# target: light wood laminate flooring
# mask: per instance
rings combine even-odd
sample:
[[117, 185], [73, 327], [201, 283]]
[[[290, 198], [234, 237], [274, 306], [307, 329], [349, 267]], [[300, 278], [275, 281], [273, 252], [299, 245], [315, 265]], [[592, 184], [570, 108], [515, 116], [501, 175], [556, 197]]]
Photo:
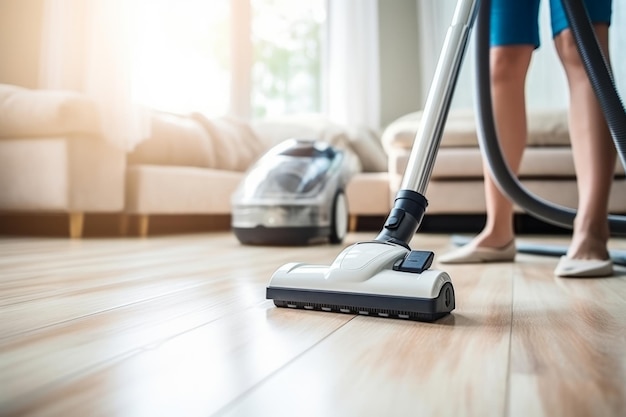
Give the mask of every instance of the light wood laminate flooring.
[[[457, 416], [626, 416], [626, 271], [617, 267], [615, 277], [602, 279], [562, 279], [552, 276], [558, 258], [519, 254], [515, 263], [435, 266], [450, 273], [455, 287], [457, 307], [453, 314], [433, 323], [278, 308], [265, 298], [265, 288], [273, 271], [284, 263], [296, 261], [330, 264], [345, 245], [374, 238], [373, 233], [352, 233], [341, 246], [324, 245], [289, 248], [241, 246], [230, 232], [187, 235], [104, 239], [0, 238], [0, 415], [25, 416]], [[411, 244], [416, 249], [428, 249], [440, 253], [451, 248], [449, 235], [417, 235]], [[520, 241], [567, 245], [568, 237], [527, 237]], [[613, 239], [611, 249], [626, 249], [626, 239]]]

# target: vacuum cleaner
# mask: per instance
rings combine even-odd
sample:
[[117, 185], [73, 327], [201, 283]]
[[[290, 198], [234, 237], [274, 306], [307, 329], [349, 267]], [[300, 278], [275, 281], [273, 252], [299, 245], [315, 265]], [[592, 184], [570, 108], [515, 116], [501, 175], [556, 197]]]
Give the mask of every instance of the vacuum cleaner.
[[317, 242], [341, 243], [346, 235], [348, 227], [348, 208], [344, 190], [348, 182], [357, 170], [358, 163], [354, 155], [323, 142], [310, 139], [299, 139], [293, 138], [282, 142], [272, 148], [257, 161], [250, 169], [232, 197], [232, 230], [242, 244], [277, 245], [302, 245]]
[[467, 45], [477, 6], [477, 0], [458, 0], [451, 24], [448, 29], [425, 106], [423, 121], [418, 130], [401, 186], [381, 231], [374, 240], [353, 244], [342, 251], [330, 266], [290, 263], [283, 266], [274, 273], [266, 290], [266, 297], [273, 300], [275, 306], [427, 321], [434, 321], [450, 313], [455, 307], [454, 289], [450, 276], [446, 272], [430, 268], [434, 257], [433, 251], [411, 249], [409, 243], [421, 224], [428, 203], [425, 194], [439, 147], [453, 92]]

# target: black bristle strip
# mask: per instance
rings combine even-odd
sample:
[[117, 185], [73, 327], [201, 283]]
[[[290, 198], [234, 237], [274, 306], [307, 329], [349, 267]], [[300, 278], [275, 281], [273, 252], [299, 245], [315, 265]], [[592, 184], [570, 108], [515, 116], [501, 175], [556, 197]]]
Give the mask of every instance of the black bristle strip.
[[355, 314], [388, 318], [395, 318], [409, 320], [429, 320], [432, 315], [405, 311], [391, 310], [383, 309], [369, 308], [341, 305], [318, 304], [290, 301], [275, 301], [275, 305], [279, 307], [285, 307], [310, 310], [351, 314]]

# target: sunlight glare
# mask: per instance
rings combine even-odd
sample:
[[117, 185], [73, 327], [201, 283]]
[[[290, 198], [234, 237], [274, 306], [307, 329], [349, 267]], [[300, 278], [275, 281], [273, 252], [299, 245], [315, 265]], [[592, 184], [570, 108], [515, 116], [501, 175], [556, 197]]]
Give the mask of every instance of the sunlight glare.
[[176, 113], [201, 112], [207, 115], [220, 115], [227, 112], [229, 105], [230, 80], [229, 57], [229, 0], [218, 0], [209, 2], [202, 0], [138, 0], [135, 19], [137, 23], [133, 76], [134, 94], [138, 101], [152, 108]]

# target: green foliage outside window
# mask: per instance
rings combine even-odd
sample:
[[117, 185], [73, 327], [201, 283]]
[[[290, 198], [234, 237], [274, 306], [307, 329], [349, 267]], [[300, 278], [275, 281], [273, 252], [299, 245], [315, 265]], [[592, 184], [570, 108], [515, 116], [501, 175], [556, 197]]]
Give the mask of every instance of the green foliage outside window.
[[253, 47], [254, 51], [252, 77], [252, 98], [253, 116], [258, 118], [272, 115], [320, 111], [321, 106], [322, 40], [325, 16], [323, 0], [312, 0], [297, 2], [292, 2], [281, 0], [253, 0]]

